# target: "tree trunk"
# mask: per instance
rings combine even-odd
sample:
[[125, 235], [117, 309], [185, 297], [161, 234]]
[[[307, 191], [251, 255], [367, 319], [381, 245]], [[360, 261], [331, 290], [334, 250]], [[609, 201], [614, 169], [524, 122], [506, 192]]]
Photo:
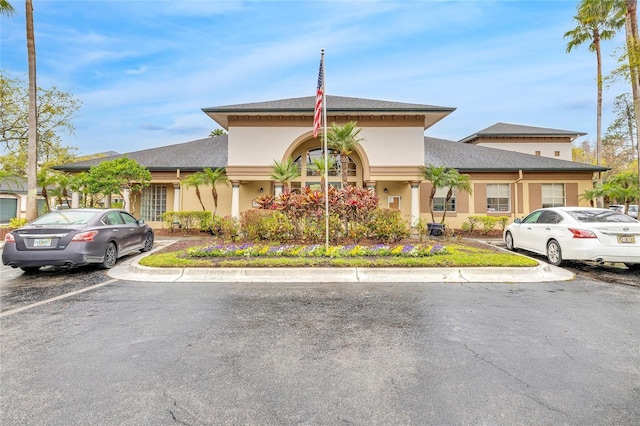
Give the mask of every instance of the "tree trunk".
[[640, 187], [640, 139], [637, 134], [640, 130], [640, 53], [639, 51], [640, 47], [638, 31], [637, 12], [637, 0], [626, 0], [627, 9], [625, 20], [627, 44], [628, 58], [630, 69], [630, 76], [632, 91], [636, 125], [636, 138], [635, 143], [637, 164], [638, 182], [638, 187]]
[[[597, 29], [594, 33], [594, 44], [596, 52], [597, 64], [597, 126], [596, 145], [597, 165], [602, 167], [602, 85], [602, 67], [601, 52], [600, 37]], [[604, 204], [602, 197], [598, 197], [597, 203], [597, 207], [602, 208]], [[601, 172], [598, 172], [598, 184], [602, 185], [602, 176]]]
[[200, 203], [203, 210], [204, 212], [206, 209], [203, 203], [201, 198], [201, 194], [199, 189], [197, 186], [195, 189], [196, 195]]
[[25, 10], [28, 62], [28, 96], [29, 100], [28, 121], [28, 140], [27, 195], [26, 218], [29, 221], [33, 220], [38, 217], [37, 206], [37, 101], [36, 64], [35, 41], [33, 18], [33, 7], [32, 0], [26, 0], [26, 6]]
[[341, 154], [340, 157], [342, 182], [343, 188], [346, 188], [348, 184], [348, 173], [347, 175], [348, 161], [349, 161], [348, 156], [344, 155]]

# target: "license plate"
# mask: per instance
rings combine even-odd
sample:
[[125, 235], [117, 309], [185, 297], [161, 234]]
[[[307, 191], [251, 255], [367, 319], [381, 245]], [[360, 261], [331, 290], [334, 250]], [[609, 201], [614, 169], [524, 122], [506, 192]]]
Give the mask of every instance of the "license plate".
[[635, 236], [633, 235], [617, 235], [618, 243], [625, 244], [635, 244]]
[[34, 243], [33, 246], [36, 247], [49, 247], [51, 244], [51, 239], [49, 238], [45, 239], [34, 239]]

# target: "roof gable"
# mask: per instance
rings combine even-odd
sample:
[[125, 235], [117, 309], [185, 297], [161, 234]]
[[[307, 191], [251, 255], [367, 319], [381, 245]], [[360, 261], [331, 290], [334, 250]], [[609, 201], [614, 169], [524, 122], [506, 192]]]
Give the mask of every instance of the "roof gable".
[[[374, 115], [378, 116], [385, 115], [389, 116], [403, 114], [420, 115], [425, 117], [425, 128], [429, 127], [455, 110], [455, 108], [422, 104], [407, 103], [327, 95], [325, 98], [327, 113], [333, 115]], [[272, 115], [313, 116], [315, 108], [315, 96], [304, 97], [213, 107], [201, 109], [223, 128], [228, 129], [229, 122], [228, 117], [234, 115], [268, 116]]]
[[593, 165], [527, 154], [506, 150], [433, 138], [425, 137], [425, 164], [455, 168], [461, 171], [469, 172], [476, 171], [516, 171], [520, 170], [527, 171], [576, 171], [595, 172], [608, 170], [607, 168]]
[[494, 137], [528, 137], [532, 138], [547, 137], [563, 137], [567, 138], [571, 141], [580, 136], [586, 135], [586, 133], [582, 132], [555, 129], [538, 127], [512, 124], [499, 122], [495, 124], [477, 132], [461, 140], [462, 143], [473, 143], [477, 141], [481, 138]]

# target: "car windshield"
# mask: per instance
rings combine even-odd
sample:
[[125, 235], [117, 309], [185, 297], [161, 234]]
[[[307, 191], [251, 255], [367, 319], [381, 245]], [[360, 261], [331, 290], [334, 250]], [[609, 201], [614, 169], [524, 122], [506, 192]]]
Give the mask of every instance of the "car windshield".
[[31, 222], [31, 225], [43, 226], [44, 225], [58, 225], [81, 224], [87, 224], [91, 218], [95, 216], [95, 212], [73, 211], [66, 210], [64, 211], [53, 212], [45, 215]]
[[565, 212], [577, 221], [585, 223], [600, 223], [605, 222], [624, 223], [637, 222], [632, 218], [617, 211], [609, 210], [573, 210]]

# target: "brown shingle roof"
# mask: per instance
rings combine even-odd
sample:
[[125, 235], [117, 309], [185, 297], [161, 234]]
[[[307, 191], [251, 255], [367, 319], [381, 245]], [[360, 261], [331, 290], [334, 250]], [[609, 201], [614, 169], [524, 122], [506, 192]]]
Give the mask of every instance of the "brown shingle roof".
[[586, 135], [586, 133], [580, 132], [530, 126], [512, 124], [499, 122], [461, 140], [459, 141], [465, 143], [470, 143], [482, 137], [568, 137], [572, 140], [580, 136]]

